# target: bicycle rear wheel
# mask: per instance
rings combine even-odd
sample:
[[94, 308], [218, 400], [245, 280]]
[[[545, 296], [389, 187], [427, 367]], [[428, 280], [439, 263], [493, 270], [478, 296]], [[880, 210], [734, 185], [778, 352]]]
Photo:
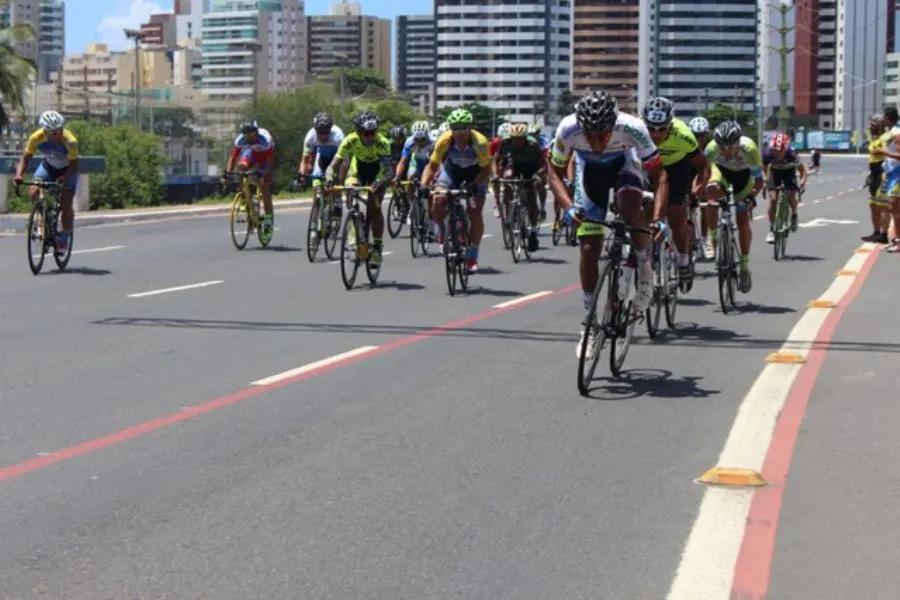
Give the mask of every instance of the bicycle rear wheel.
[[468, 292], [469, 273], [466, 259], [468, 248], [468, 234], [469, 228], [467, 215], [463, 213], [457, 222], [458, 234], [458, 250], [457, 267], [459, 286], [463, 292]]
[[307, 254], [308, 258], [311, 263], [315, 262], [319, 246], [321, 243], [321, 233], [322, 235], [321, 225], [323, 221], [321, 217], [322, 208], [321, 203], [321, 199], [315, 197], [309, 216], [307, 238]]
[[786, 204], [784, 200], [779, 198], [776, 207], [776, 213], [773, 230], [774, 234], [773, 252], [775, 262], [784, 257], [784, 252], [786, 248], [786, 240], [787, 230], [786, 223], [788, 220], [786, 213]]
[[336, 250], [341, 232], [341, 218], [336, 212], [336, 208], [332, 202], [323, 203], [323, 210], [328, 213], [323, 220], [325, 224], [324, 242], [326, 257], [332, 261], [336, 259]]
[[45, 223], [45, 214], [43, 208], [43, 202], [39, 201], [33, 204], [27, 223], [27, 246], [29, 266], [32, 273], [36, 275], [41, 271], [45, 259], [45, 255], [48, 245], [46, 237], [47, 229]]
[[522, 228], [520, 221], [522, 220], [522, 211], [520, 205], [513, 203], [511, 211], [509, 227], [510, 231], [510, 249], [514, 263], [519, 263], [521, 259], [523, 248], [523, 242], [521, 234]]
[[451, 217], [446, 228], [443, 249], [445, 261], [445, 271], [449, 294], [454, 297], [456, 293], [458, 275], [459, 271], [457, 266], [459, 249], [456, 232], [456, 219]]
[[624, 363], [628, 353], [636, 324], [636, 320], [632, 315], [632, 301], [623, 302], [619, 301], [613, 318], [615, 322], [611, 325], [615, 328], [615, 336], [611, 339], [609, 359], [609, 365], [611, 373], [614, 377], [620, 377]]
[[[591, 306], [582, 323], [584, 330], [584, 335], [581, 343], [577, 371], [577, 386], [580, 394], [585, 397], [589, 391], [589, 386], [593, 378], [606, 338], [606, 325], [610, 320], [609, 313], [614, 305], [617, 293], [616, 284], [618, 276], [617, 269], [613, 268], [608, 260], [600, 267], [598, 283], [592, 295]], [[602, 298], [604, 302], [603, 307], [597, 307]]]
[[365, 236], [367, 252], [365, 262], [367, 278], [372, 286], [376, 285], [383, 265], [383, 249], [380, 250], [380, 254], [381, 262], [377, 266], [372, 264], [371, 258], [372, 256], [373, 246], [369, 241], [369, 231], [367, 225], [363, 225], [361, 228]]
[[341, 274], [343, 283], [346, 289], [350, 290], [354, 285], [361, 260], [358, 247], [360, 231], [356, 213], [351, 213], [347, 218], [343, 227], [341, 239], [342, 252], [341, 265]]
[[718, 284], [718, 290], [720, 307], [724, 315], [729, 313], [728, 296], [729, 281], [731, 277], [731, 267], [732, 259], [729, 254], [731, 246], [730, 241], [730, 232], [726, 226], [721, 226], [719, 229], [715, 258]]
[[[60, 271], [65, 270], [71, 258], [72, 254], [74, 239], [74, 227], [72, 232], [71, 230], [68, 235], [68, 244], [66, 254], [60, 255], [54, 250], [53, 257], [57, 266]], [[56, 230], [61, 232], [61, 224], [58, 224]], [[55, 217], [58, 221], [61, 217], [57, 215]]]
[[236, 249], [241, 250], [245, 248], [248, 242], [251, 232], [251, 223], [252, 219], [250, 215], [248, 204], [243, 193], [239, 192], [233, 198], [230, 216], [230, 228], [231, 238]]
[[501, 199], [498, 204], [499, 208], [500, 219], [504, 248], [511, 249], [512, 239], [510, 221], [510, 214], [511, 210], [503, 200], [501, 194]]
[[660, 243], [655, 241], [652, 245], [651, 263], [654, 275], [654, 289], [650, 304], [646, 310], [646, 319], [647, 331], [650, 338], [655, 338], [659, 332], [659, 325], [662, 312], [665, 290], [663, 286], [664, 282], [664, 278]]
[[420, 244], [419, 239], [423, 232], [420, 226], [420, 214], [419, 216], [420, 207], [419, 202], [413, 201], [410, 207], [410, 228], [409, 232], [410, 250], [413, 259], [418, 257]]
[[679, 271], [675, 257], [676, 253], [670, 253], [667, 258], [666, 263], [667, 268], [666, 285], [666, 293], [664, 299], [664, 303], [666, 322], [669, 328], [674, 330], [676, 326], [675, 317], [677, 310], [679, 291], [680, 286], [679, 279]]

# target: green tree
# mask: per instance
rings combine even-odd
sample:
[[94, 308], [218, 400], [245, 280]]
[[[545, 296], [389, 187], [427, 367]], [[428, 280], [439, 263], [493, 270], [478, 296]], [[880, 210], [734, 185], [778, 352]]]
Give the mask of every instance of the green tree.
[[565, 90], [560, 95], [558, 101], [556, 114], [559, 116], [567, 116], [574, 112], [575, 106], [579, 99], [571, 90]]
[[[302, 146], [306, 134], [312, 126], [315, 114], [319, 112], [327, 112], [333, 115], [338, 125], [347, 130], [347, 122], [340, 117], [340, 107], [329, 85], [316, 85], [284, 93], [260, 95], [256, 107], [248, 107], [248, 117], [256, 119], [260, 124], [271, 132], [276, 144], [276, 161], [275, 182], [279, 190], [287, 187], [292, 179], [296, 177], [298, 163], [302, 155]], [[350, 103], [346, 114], [352, 115]]]
[[495, 135], [491, 125], [499, 126], [506, 121], [499, 109], [496, 111], [489, 106], [479, 103], [467, 103], [459, 106], [450, 107], [438, 109], [435, 118], [436, 123], [440, 124], [446, 120], [448, 115], [457, 108], [463, 108], [469, 111], [473, 116], [473, 127], [489, 138]]
[[401, 125], [408, 127], [414, 121], [428, 118], [426, 116], [404, 101], [395, 99], [387, 99], [376, 103], [369, 107], [372, 110], [379, 116], [382, 130], [386, 132], [393, 127]]
[[129, 206], [149, 206], [162, 204], [164, 192], [161, 170], [166, 161], [158, 138], [152, 134], [140, 132], [130, 125], [108, 126], [100, 123], [84, 121], [75, 121], [67, 124], [79, 141], [79, 150], [82, 155], [106, 156], [107, 172], [91, 176], [90, 189], [91, 209], [106, 208], [123, 208]]
[[[370, 85], [385, 89], [390, 89], [390, 84], [386, 77], [379, 71], [363, 68], [355, 68], [344, 68], [345, 95], [356, 96], [363, 94]], [[334, 71], [335, 89], [338, 94], [340, 90], [340, 70]]]
[[[26, 92], [31, 84], [31, 77], [36, 71], [36, 67], [33, 61], [19, 54], [15, 48], [15, 44], [34, 40], [34, 30], [32, 26], [26, 23], [0, 29], [0, 99], [0, 128], [6, 128], [9, 124], [9, 108], [13, 111], [24, 111], [24, 101]], [[0, 0], [0, 10], [10, 10], [9, 5], [12, 0]]]
[[741, 126], [743, 134], [751, 139], [756, 140], [757, 136], [757, 116], [753, 113], [735, 109], [734, 105], [717, 102], [709, 109], [700, 112], [709, 121], [712, 129], [725, 120], [736, 120]]

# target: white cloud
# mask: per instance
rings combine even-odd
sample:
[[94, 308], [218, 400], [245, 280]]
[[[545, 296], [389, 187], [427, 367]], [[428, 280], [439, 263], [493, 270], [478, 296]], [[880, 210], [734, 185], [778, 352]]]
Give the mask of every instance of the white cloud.
[[142, 0], [133, 0], [127, 7], [117, 2], [116, 14], [103, 17], [96, 30], [100, 41], [108, 44], [111, 50], [124, 50], [132, 43], [125, 36], [123, 30], [127, 28], [138, 29], [142, 23], [146, 23], [149, 19], [150, 15], [164, 12], [159, 4]]

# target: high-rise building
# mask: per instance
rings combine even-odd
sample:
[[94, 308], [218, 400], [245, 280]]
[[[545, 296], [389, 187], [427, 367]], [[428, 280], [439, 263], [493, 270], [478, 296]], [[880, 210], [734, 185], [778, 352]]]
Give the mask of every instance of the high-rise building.
[[174, 48], [176, 44], [176, 15], [171, 13], [164, 13], [151, 15], [149, 21], [140, 26], [140, 30], [143, 35], [142, 42], [142, 47], [161, 48]]
[[556, 111], [559, 95], [570, 87], [570, 75], [572, 28], [572, 0], [520, 0], [516, 5], [503, 0], [434, 0], [437, 36], [436, 81], [437, 108], [444, 108], [470, 102], [483, 103], [496, 109], [499, 116], [516, 121], [545, 120]]
[[646, 68], [638, 71], [650, 74], [641, 84], [641, 102], [649, 95], [662, 95], [674, 100], [678, 114], [690, 116], [720, 101], [751, 113], [755, 111], [758, 84], [758, 45], [757, 0], [722, 0], [712, 3], [703, 2], [701, 11], [696, 0], [657, 0], [658, 7], [642, 6], [641, 18], [642, 44], [646, 53]]
[[422, 99], [420, 103], [426, 113], [433, 113], [433, 105], [435, 77], [436, 41], [435, 22], [433, 15], [402, 15], [397, 18], [396, 76], [395, 85], [397, 90], [407, 93], [414, 101]]
[[[783, 26], [787, 28], [786, 43], [789, 49], [798, 46], [802, 31], [796, 21], [796, 12], [793, 8], [783, 13], [775, 3], [763, 2], [759, 6], [758, 45], [759, 83], [758, 98], [762, 100], [765, 117], [769, 123], [768, 128], [774, 127], [781, 101], [780, 83], [782, 67], [781, 55], [778, 50], [783, 42], [779, 29]], [[788, 54], [785, 62], [788, 87], [786, 96], [788, 107], [795, 105], [794, 93], [795, 63], [799, 58], [799, 53]]]
[[579, 96], [590, 90], [603, 89], [618, 96], [620, 109], [633, 113], [637, 110], [638, 84], [639, 24], [640, 0], [574, 0], [572, 92]]
[[65, 40], [65, 29], [64, 25], [65, 3], [61, 0], [18, 0], [0, 7], [0, 27], [5, 28], [19, 24], [30, 24], [35, 30], [35, 40], [15, 43], [15, 48], [21, 54], [35, 61], [38, 68], [38, 77], [40, 82], [49, 82], [52, 74], [59, 72], [64, 54]]
[[306, 73], [304, 3], [300, 0], [218, 0], [213, 3], [210, 12], [203, 15], [201, 37], [202, 63], [202, 89], [207, 98], [213, 100], [244, 100], [252, 98], [255, 92], [276, 91], [294, 89], [304, 82]]
[[362, 15], [359, 2], [331, 3], [328, 15], [307, 17], [309, 71], [311, 75], [319, 77], [329, 77], [341, 65], [364, 68], [379, 71], [387, 81], [391, 81], [391, 20]]
[[795, 113], [799, 122], [824, 129], [866, 129], [867, 115], [880, 111], [883, 96], [884, 56], [891, 51], [892, 8], [895, 0], [798, 0], [795, 6], [797, 27], [796, 64], [794, 83]]
[[202, 15], [210, 10], [210, 0], [175, 0], [174, 7], [174, 11], [176, 22], [176, 39], [179, 44], [184, 44], [190, 40], [199, 40], [202, 28]]

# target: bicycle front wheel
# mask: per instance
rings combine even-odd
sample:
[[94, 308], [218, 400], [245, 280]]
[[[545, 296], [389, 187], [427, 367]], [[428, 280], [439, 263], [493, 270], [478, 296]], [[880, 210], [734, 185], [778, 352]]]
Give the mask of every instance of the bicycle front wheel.
[[[593, 293], [590, 308], [582, 324], [584, 332], [579, 353], [577, 373], [577, 384], [579, 392], [582, 396], [587, 396], [606, 338], [606, 325], [610, 320], [610, 314], [614, 307], [617, 300], [617, 269], [613, 268], [609, 261], [605, 261], [599, 270], [599, 277], [597, 285]], [[597, 306], [602, 299], [603, 305]]]
[[522, 224], [522, 211], [520, 206], [515, 202], [511, 208], [509, 225], [510, 235], [510, 249], [514, 263], [519, 263], [521, 259], [523, 248], [523, 241], [521, 233], [523, 229]]
[[236, 249], [241, 250], [245, 248], [249, 240], [251, 229], [252, 218], [250, 214], [247, 200], [243, 193], [238, 192], [233, 199], [230, 216], [230, 228], [231, 238]]
[[353, 286], [355, 282], [361, 260], [358, 247], [360, 231], [357, 215], [351, 213], [347, 218], [344, 224], [341, 239], [342, 250], [341, 269], [341, 274], [343, 283], [346, 289], [350, 290]]
[[397, 191], [391, 195], [387, 212], [387, 225], [389, 234], [392, 239], [397, 238], [401, 232], [406, 215], [404, 214], [405, 210], [404, 201], [405, 196], [403, 192]]
[[730, 232], [727, 227], [722, 226], [719, 230], [715, 257], [720, 308], [724, 314], [728, 314], [729, 310], [728, 297], [728, 293], [729, 281], [731, 277], [731, 265], [732, 259], [730, 256]]
[[457, 226], [455, 218], [451, 218], [448, 222], [445, 233], [443, 248], [445, 263], [445, 272], [448, 289], [450, 296], [455, 296], [456, 292], [458, 272], [457, 263], [459, 259], [459, 247], [456, 229]]
[[27, 246], [29, 266], [33, 274], [37, 275], [42, 269], [48, 244], [47, 235], [47, 228], [45, 222], [45, 214], [43, 208], [43, 203], [39, 201], [34, 204], [30, 213], [27, 223]]
[[315, 262], [319, 246], [321, 242], [321, 231], [320, 226], [322, 222], [321, 215], [322, 206], [320, 201], [317, 197], [314, 202], [310, 211], [308, 224], [307, 241], [307, 254], [308, 258], [311, 263]]
[[611, 373], [614, 377], [620, 377], [630, 346], [637, 321], [632, 314], [632, 301], [617, 301], [617, 309], [613, 316], [613, 326], [616, 332], [610, 343], [609, 365]]
[[419, 251], [419, 238], [423, 233], [419, 222], [420, 218], [419, 214], [420, 206], [418, 202], [413, 202], [410, 208], [410, 228], [409, 233], [410, 251], [413, 258], [417, 258]]

